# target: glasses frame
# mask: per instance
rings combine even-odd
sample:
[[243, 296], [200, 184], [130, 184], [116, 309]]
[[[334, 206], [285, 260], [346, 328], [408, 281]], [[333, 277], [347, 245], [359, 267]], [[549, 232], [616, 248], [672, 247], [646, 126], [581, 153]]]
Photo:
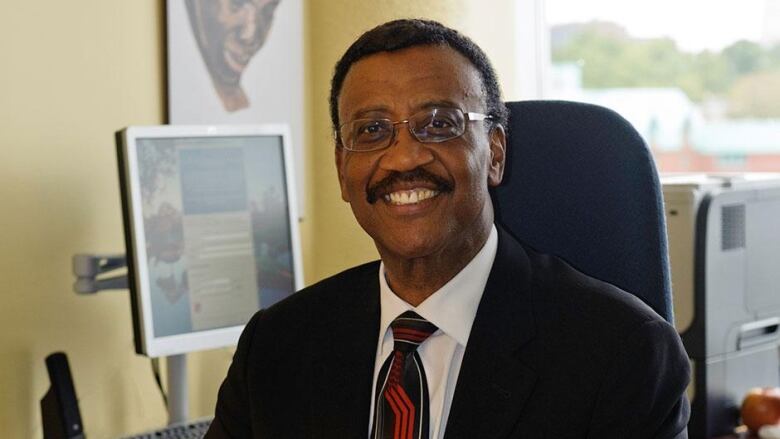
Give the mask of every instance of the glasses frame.
[[[351, 152], [369, 152], [376, 151], [388, 148], [393, 142], [397, 134], [396, 125], [406, 124], [411, 135], [418, 141], [422, 143], [441, 143], [461, 137], [466, 131], [468, 124], [464, 124], [464, 130], [459, 134], [449, 138], [437, 140], [427, 139], [420, 139], [414, 131], [410, 122], [412, 117], [425, 111], [420, 111], [405, 119], [397, 121], [393, 121], [387, 118], [359, 118], [342, 124], [333, 132], [334, 140], [344, 149]], [[368, 149], [355, 149], [346, 145], [340, 132], [344, 126], [360, 120], [377, 121], [381, 121], [389, 123], [393, 129], [388, 141], [386, 145]], [[465, 112], [459, 108], [441, 107], [434, 107], [427, 111], [434, 113], [438, 110], [454, 110], [463, 114], [465, 122], [477, 121], [494, 120], [493, 116], [487, 114], [475, 112]]]

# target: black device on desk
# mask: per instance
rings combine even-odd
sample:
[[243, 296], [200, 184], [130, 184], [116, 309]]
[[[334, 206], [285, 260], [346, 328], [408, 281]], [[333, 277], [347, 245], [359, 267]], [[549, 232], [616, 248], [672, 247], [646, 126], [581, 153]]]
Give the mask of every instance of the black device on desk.
[[[46, 357], [46, 364], [51, 384], [49, 389], [40, 401], [44, 439], [85, 439], [85, 435], [75, 390], [66, 354], [62, 352], [56, 352]], [[164, 439], [193, 439], [203, 437], [211, 421], [210, 418], [170, 426], [131, 437], [139, 439], [145, 438]]]
[[40, 402], [44, 439], [56, 439], [65, 438], [72, 439], [85, 437], [78, 404], [67, 358], [63, 352], [56, 352], [46, 357], [45, 361], [51, 385], [49, 389]]

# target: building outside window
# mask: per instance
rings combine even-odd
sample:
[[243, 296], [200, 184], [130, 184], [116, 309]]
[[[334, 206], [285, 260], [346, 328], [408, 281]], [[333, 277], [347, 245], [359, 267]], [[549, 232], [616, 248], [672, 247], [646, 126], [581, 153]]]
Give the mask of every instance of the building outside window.
[[623, 0], [545, 0], [543, 6], [551, 63], [544, 76], [544, 98], [583, 101], [608, 107], [618, 112], [633, 124], [651, 148], [661, 171], [759, 171], [780, 172], [780, 0], [656, 0], [652, 2], [627, 2]]

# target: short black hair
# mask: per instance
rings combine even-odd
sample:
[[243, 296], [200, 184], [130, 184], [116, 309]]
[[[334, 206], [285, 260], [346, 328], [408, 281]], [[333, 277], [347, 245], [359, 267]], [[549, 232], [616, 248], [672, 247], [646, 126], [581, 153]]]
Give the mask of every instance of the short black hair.
[[391, 52], [415, 46], [430, 45], [439, 45], [451, 47], [470, 61], [480, 74], [486, 102], [487, 112], [493, 118], [493, 122], [507, 127], [508, 112], [502, 99], [497, 76], [485, 53], [472, 40], [453, 29], [447, 27], [437, 21], [418, 19], [399, 19], [382, 24], [364, 33], [350, 46], [335, 66], [329, 100], [331, 117], [334, 130], [338, 129], [339, 124], [338, 107], [338, 99], [346, 76], [352, 65], [361, 59], [380, 52]]

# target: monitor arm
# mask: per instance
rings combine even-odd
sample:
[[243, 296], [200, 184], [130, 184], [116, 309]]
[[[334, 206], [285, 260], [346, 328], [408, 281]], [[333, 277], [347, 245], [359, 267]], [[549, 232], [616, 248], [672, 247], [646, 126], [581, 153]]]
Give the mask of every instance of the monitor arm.
[[128, 282], [127, 273], [118, 273], [117, 275], [115, 271], [126, 267], [126, 257], [122, 254], [77, 254], [72, 256], [72, 269], [77, 278], [73, 286], [75, 292], [79, 294], [94, 294], [103, 290], [124, 290], [128, 288]]
[[[77, 254], [72, 256], [72, 269], [77, 278], [73, 286], [75, 293], [82, 295], [95, 294], [103, 290], [128, 290], [128, 273], [117, 271], [127, 266], [126, 256], [121, 254]], [[168, 402], [169, 424], [181, 423], [188, 419], [188, 400], [186, 354], [179, 354], [166, 357], [168, 384]]]

